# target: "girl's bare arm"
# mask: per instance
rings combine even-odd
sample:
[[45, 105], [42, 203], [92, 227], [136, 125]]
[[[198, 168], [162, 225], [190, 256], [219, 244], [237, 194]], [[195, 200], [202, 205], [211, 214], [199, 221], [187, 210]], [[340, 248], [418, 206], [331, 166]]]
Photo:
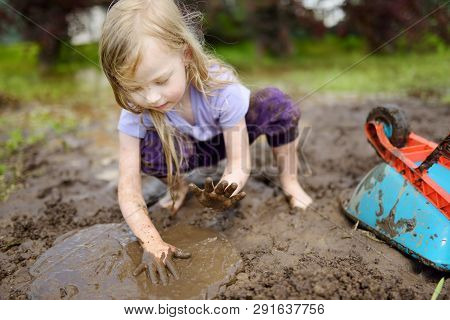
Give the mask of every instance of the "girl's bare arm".
[[195, 195], [201, 204], [209, 208], [215, 209], [220, 211], [225, 210], [245, 197], [245, 192], [241, 192], [250, 174], [251, 168], [249, 141], [245, 119], [242, 119], [238, 124], [233, 127], [223, 131], [227, 160], [224, 172], [219, 183], [214, 187], [212, 178], [208, 177], [205, 182], [205, 187], [203, 190], [192, 183], [189, 185], [190, 189]]
[[147, 207], [142, 195], [141, 183], [139, 139], [127, 135], [119, 131], [119, 172], [118, 195], [119, 205], [125, 220], [135, 235], [145, 244], [149, 245], [156, 242], [163, 242], [157, 230], [154, 226], [149, 217]]
[[233, 127], [223, 131], [226, 151], [226, 156], [227, 160], [224, 172], [221, 179], [226, 181], [229, 183], [237, 183], [238, 186], [234, 194], [238, 194], [245, 184], [250, 174], [251, 170], [250, 149], [248, 135], [245, 119], [244, 117], [238, 124]]
[[144, 250], [141, 262], [135, 270], [133, 275], [138, 275], [146, 269], [151, 280], [154, 284], [158, 283], [158, 278], [156, 274], [156, 270], [161, 281], [164, 285], [168, 283], [168, 276], [165, 269], [166, 266], [177, 280], [178, 278], [178, 271], [171, 257], [182, 258], [189, 258], [190, 254], [182, 251], [174, 246], [164, 242], [157, 230], [149, 218], [147, 207], [142, 195], [140, 167], [140, 140], [119, 132], [119, 179], [118, 194], [119, 204], [123, 215], [127, 223], [135, 235], [139, 240]]

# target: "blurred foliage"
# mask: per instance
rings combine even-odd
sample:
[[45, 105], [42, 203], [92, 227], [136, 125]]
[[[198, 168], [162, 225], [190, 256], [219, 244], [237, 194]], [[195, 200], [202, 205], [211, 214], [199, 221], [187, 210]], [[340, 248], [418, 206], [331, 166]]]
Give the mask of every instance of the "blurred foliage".
[[39, 55], [39, 59], [42, 64], [52, 64], [56, 59], [61, 47], [61, 42], [58, 40], [68, 41], [68, 21], [67, 16], [84, 8], [88, 8], [97, 5], [106, 5], [110, 3], [110, 0], [14, 0], [14, 1], [8, 0], [0, 4], [0, 31], [11, 28], [13, 25], [21, 33], [24, 39], [38, 43], [41, 49]]
[[267, 0], [253, 1], [247, 0], [237, 1], [215, 0], [204, 2], [185, 0], [180, 2], [184, 3], [188, 10], [198, 10], [204, 13], [205, 17], [204, 31], [206, 31], [208, 42], [214, 45], [226, 43], [233, 43], [253, 40], [256, 44], [256, 49], [262, 54], [269, 54], [279, 56], [287, 56], [293, 53], [293, 38], [299, 35], [318, 36], [323, 35], [326, 29], [322, 21], [316, 19], [312, 10], [305, 8], [301, 1], [291, 0]]
[[[39, 48], [37, 44], [31, 43], [16, 43], [8, 45], [2, 45], [0, 51], [0, 91], [21, 101], [27, 101], [38, 100], [52, 103], [56, 103], [68, 97], [77, 95], [88, 92], [94, 94], [95, 87], [80, 86], [80, 82], [75, 76], [79, 70], [90, 67], [95, 67], [91, 61], [98, 61], [97, 52], [98, 48], [97, 44], [82, 45], [75, 48], [84, 55], [82, 57], [80, 54], [65, 47], [60, 52], [59, 57], [51, 68], [40, 68], [39, 57]], [[90, 61], [85, 59], [85, 57], [89, 57]]]
[[[215, 46], [225, 43], [255, 42], [258, 55], [289, 56], [295, 54], [296, 42], [301, 39], [320, 38], [330, 32], [343, 37], [353, 34], [364, 39], [370, 49], [377, 48], [400, 33], [431, 12], [435, 12], [404, 34], [401, 39], [385, 47], [384, 50], [434, 50], [436, 46], [448, 46], [450, 39], [449, 6], [446, 0], [398, 0], [394, 1], [378, 0], [346, 0], [341, 7], [345, 14], [345, 19], [337, 26], [328, 31], [314, 10], [306, 8], [302, 1], [296, 0], [211, 0], [207, 1], [185, 0], [177, 0], [183, 11], [199, 10], [205, 14], [203, 30], [209, 43]], [[108, 6], [112, 0], [8, 0], [9, 5], [0, 4], [0, 30], [9, 29], [13, 26], [22, 33], [24, 39], [38, 43], [40, 47], [39, 59], [44, 65], [52, 64], [58, 60], [60, 50], [66, 50], [57, 39], [68, 41], [68, 15], [75, 16], [82, 13], [84, 9], [97, 5]], [[29, 18], [20, 17], [15, 10]], [[71, 53], [64, 53], [70, 58]], [[416, 43], [421, 43], [418, 49]], [[434, 10], [440, 6], [440, 10]]]
[[[345, 14], [345, 20], [338, 26], [339, 34], [355, 33], [366, 39], [371, 49], [376, 49], [395, 37], [401, 32], [405, 31], [401, 41], [396, 41], [387, 45], [382, 49], [391, 51], [397, 48], [407, 49], [413, 49], [416, 42], [421, 42], [422, 49], [429, 49], [426, 45], [436, 46], [437, 41], [448, 45], [450, 42], [450, 7], [447, 0], [398, 0], [394, 1], [378, 0], [346, 0], [343, 6]], [[429, 35], [433, 35], [432, 43], [427, 43], [431, 39]]]
[[[293, 55], [288, 57], [278, 57], [260, 52], [257, 45], [251, 41], [243, 41], [236, 44], [231, 44], [211, 46], [217, 55], [237, 68], [244, 80], [261, 79], [268, 84], [295, 87], [303, 91], [313, 90], [361, 59], [366, 55], [368, 45], [364, 38], [353, 36], [340, 38], [332, 34], [320, 38], [293, 40]], [[97, 97], [110, 95], [110, 88], [95, 84], [101, 80], [88, 81], [82, 70], [92, 70], [99, 80], [103, 78], [99, 70], [95, 72], [91, 63], [73, 51], [65, 49], [61, 51], [60, 58], [52, 68], [43, 71], [38, 68], [38, 46], [28, 43], [1, 46], [0, 53], [0, 104], [2, 94], [13, 100], [26, 101], [38, 100], [47, 103], [58, 103], [75, 99], [92, 104]], [[435, 47], [433, 51], [400, 50], [394, 54], [382, 54], [372, 55], [325, 87], [323, 91], [360, 92], [394, 92], [417, 95], [434, 93], [438, 97], [448, 99], [450, 64], [448, 60], [449, 48], [434, 35], [429, 34], [425, 44], [419, 42], [414, 45], [419, 49], [422, 45]], [[75, 47], [93, 61], [97, 61], [97, 46], [92, 44]]]

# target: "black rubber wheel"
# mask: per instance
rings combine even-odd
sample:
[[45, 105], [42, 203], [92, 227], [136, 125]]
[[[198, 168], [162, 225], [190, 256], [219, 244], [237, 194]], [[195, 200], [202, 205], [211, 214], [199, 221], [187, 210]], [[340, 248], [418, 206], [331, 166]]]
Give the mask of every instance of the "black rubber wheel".
[[388, 137], [393, 146], [400, 148], [406, 144], [410, 131], [406, 115], [402, 109], [395, 105], [384, 105], [372, 109], [367, 118], [366, 122], [372, 121], [383, 122], [390, 132], [390, 136], [389, 134]]

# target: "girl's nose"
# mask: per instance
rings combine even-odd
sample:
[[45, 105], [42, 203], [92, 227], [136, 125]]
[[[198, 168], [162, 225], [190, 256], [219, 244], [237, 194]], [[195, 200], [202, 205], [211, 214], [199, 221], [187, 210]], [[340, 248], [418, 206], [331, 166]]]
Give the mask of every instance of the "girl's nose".
[[151, 106], [153, 106], [158, 105], [158, 104], [161, 100], [161, 94], [155, 90], [147, 90], [145, 97], [146, 98], [146, 102]]

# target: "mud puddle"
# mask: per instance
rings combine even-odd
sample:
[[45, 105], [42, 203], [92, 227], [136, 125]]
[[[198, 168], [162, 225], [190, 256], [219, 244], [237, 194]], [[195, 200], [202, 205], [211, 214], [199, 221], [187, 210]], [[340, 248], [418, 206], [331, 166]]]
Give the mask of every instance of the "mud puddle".
[[[237, 299], [359, 299], [429, 299], [437, 283], [443, 274], [420, 264], [385, 244], [373, 240], [360, 229], [353, 230], [353, 225], [339, 210], [338, 197], [342, 190], [355, 187], [362, 177], [380, 161], [366, 140], [362, 126], [370, 109], [383, 102], [397, 102], [407, 113], [414, 132], [436, 142], [449, 132], [450, 107], [417, 100], [323, 96], [307, 99], [302, 107], [302, 125], [311, 126], [302, 151], [307, 163], [305, 174], [301, 179], [302, 184], [315, 201], [311, 209], [293, 214], [289, 210], [269, 162], [271, 152], [264, 145], [252, 147], [255, 162], [254, 171], [245, 188], [248, 195], [237, 208], [218, 214], [205, 210], [191, 197], [175, 218], [169, 221], [166, 213], [153, 204], [165, 190], [163, 185], [149, 177], [142, 185], [150, 208], [152, 218], [161, 231], [181, 223], [201, 228], [209, 228], [224, 234], [239, 254], [243, 262], [242, 270], [219, 294], [218, 298]], [[4, 299], [31, 299], [30, 286], [34, 277], [28, 272], [38, 257], [53, 245], [54, 240], [66, 232], [102, 223], [106, 224], [123, 222], [116, 198], [117, 186], [115, 181], [116, 155], [98, 147], [98, 153], [92, 153], [85, 145], [92, 145], [88, 133], [85, 138], [67, 137], [75, 142], [69, 150], [60, 148], [58, 142], [53, 141], [38, 149], [32, 157], [36, 163], [30, 170], [24, 189], [17, 191], [4, 203], [0, 204], [0, 297]], [[450, 299], [450, 286], [446, 283], [439, 298]], [[110, 132], [114, 132], [115, 123], [101, 123]], [[75, 291], [69, 287], [66, 292], [69, 297]]]
[[29, 270], [34, 279], [29, 292], [31, 299], [210, 299], [217, 296], [220, 289], [232, 279], [241, 266], [241, 259], [229, 242], [222, 234], [211, 230], [197, 228], [187, 225], [177, 225], [164, 231], [162, 235], [164, 240], [192, 253], [192, 259], [174, 261], [180, 272], [180, 279], [176, 280], [170, 277], [168, 286], [153, 285], [143, 272], [136, 278], [131, 274], [141, 261], [142, 250], [135, 237], [126, 225], [127, 224], [99, 224], [75, 233], [70, 232], [57, 239], [54, 246], [42, 255]]

